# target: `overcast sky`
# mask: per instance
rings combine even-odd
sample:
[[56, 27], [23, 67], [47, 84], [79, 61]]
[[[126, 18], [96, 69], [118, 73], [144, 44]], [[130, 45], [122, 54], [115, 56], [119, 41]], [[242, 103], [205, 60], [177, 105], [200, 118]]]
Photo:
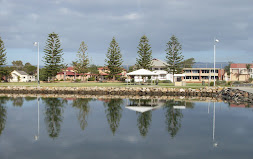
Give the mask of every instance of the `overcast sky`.
[[155, 0], [127, 0], [123, 1], [117, 0], [0, 0], [0, 35], [5, 44], [7, 51], [7, 60], [8, 64], [15, 60], [37, 64], [37, 51], [33, 44], [34, 41], [39, 41], [41, 45], [40, 50], [42, 60], [43, 54], [43, 50], [48, 34], [54, 32], [59, 34], [64, 54], [64, 62], [69, 64], [76, 59], [76, 53], [81, 42], [84, 41], [88, 46], [88, 53], [94, 64], [103, 65], [108, 46], [114, 35], [123, 53], [124, 64], [134, 64], [137, 56], [137, 47], [141, 36], [145, 34], [149, 38], [153, 53], [153, 57], [165, 60], [165, 54], [166, 44], [173, 34], [177, 37], [183, 48], [182, 52], [185, 58], [193, 57], [199, 62], [213, 62], [213, 42], [215, 37], [221, 41], [217, 45], [217, 55], [216, 61], [224, 62], [229, 61], [247, 63], [253, 61], [252, 29], [249, 29], [253, 22], [253, 0]]

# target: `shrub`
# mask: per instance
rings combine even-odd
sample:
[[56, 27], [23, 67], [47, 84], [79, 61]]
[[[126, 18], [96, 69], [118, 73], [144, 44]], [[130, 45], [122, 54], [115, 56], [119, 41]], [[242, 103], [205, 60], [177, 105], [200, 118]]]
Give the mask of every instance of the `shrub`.
[[210, 86], [214, 86], [214, 82], [212, 82], [214, 81], [210, 82]]
[[219, 85], [226, 85], [226, 81], [218, 81], [220, 80], [216, 81], [216, 84]]
[[237, 81], [233, 82], [233, 84], [241, 84], [241, 82], [240, 81]]
[[62, 78], [60, 81], [64, 81]]
[[89, 80], [87, 81], [95, 81], [95, 77], [91, 77], [87, 79]]
[[250, 84], [253, 80], [253, 78], [249, 78], [248, 81]]
[[168, 80], [159, 80], [159, 83], [172, 83], [172, 81]]
[[228, 83], [229, 87], [232, 83], [230, 80]]
[[74, 82], [81, 82], [81, 79], [75, 79]]

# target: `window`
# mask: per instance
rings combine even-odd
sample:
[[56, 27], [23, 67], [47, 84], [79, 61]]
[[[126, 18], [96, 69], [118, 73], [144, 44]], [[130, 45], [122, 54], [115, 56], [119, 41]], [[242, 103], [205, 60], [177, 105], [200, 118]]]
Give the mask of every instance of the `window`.
[[192, 73], [199, 73], [199, 70], [193, 70]]
[[193, 76], [193, 79], [199, 79], [199, 76]]
[[209, 73], [209, 70], [202, 70], [202, 73]]
[[209, 79], [209, 77], [207, 76], [201, 76], [202, 79]]
[[191, 76], [186, 76], [185, 79], [191, 79]]
[[163, 74], [159, 76], [161, 77], [159, 78], [165, 79], [166, 77], [167, 76]]
[[191, 70], [185, 70], [185, 73], [191, 73]]

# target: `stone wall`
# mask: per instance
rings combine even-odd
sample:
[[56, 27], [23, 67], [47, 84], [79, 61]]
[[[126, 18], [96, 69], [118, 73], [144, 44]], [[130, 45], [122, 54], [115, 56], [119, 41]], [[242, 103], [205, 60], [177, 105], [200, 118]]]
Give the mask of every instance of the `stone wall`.
[[219, 92], [219, 98], [220, 96], [223, 100], [232, 102], [237, 103], [253, 103], [253, 94], [248, 92], [243, 91], [238, 89], [228, 88], [227, 88], [223, 89], [223, 90]]
[[0, 87], [0, 93], [9, 94], [68, 94], [89, 95], [131, 95], [136, 96], [134, 95], [143, 96], [189, 96], [210, 97], [215, 97], [220, 94], [220, 92], [224, 89], [220, 87], [208, 87], [195, 89], [187, 88], [177, 88], [155, 87], [19, 87], [15, 86], [11, 87], [9, 86], [7, 87]]

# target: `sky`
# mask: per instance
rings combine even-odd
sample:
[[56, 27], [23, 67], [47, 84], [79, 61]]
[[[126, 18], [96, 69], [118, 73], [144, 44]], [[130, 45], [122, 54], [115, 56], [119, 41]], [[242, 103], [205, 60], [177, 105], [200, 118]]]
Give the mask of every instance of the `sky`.
[[77, 59], [76, 54], [81, 42], [84, 41], [88, 46], [88, 54], [91, 59], [91, 63], [98, 65], [104, 65], [105, 57], [110, 42], [114, 36], [119, 44], [125, 65], [132, 65], [136, 62], [139, 41], [142, 35], [146, 35], [152, 48], [153, 58], [157, 58], [165, 61], [166, 51], [165, 53], [166, 45], [172, 35], [176, 36], [182, 45], [182, 53], [186, 59], [193, 57], [198, 62], [213, 62], [214, 39], [217, 38], [220, 42], [216, 44], [216, 61], [221, 62], [232, 61], [236, 63], [249, 63], [253, 61], [252, 50], [253, 50], [252, 39], [252, 35], [253, 31], [249, 29], [253, 22], [253, 0], [247, 0], [157, 0], [130, 0], [124, 1], [112, 0], [24, 0], [0, 0], [0, 36], [4, 42], [7, 53], [7, 64], [11, 64], [13, 60], [22, 60], [24, 63], [29, 62], [35, 66], [37, 63], [37, 48], [32, 44], [37, 40], [40, 44], [40, 65], [44, 65], [43, 61], [44, 49], [48, 35], [53, 32], [57, 33], [60, 38], [64, 55], [64, 63], [70, 65], [72, 61]]

